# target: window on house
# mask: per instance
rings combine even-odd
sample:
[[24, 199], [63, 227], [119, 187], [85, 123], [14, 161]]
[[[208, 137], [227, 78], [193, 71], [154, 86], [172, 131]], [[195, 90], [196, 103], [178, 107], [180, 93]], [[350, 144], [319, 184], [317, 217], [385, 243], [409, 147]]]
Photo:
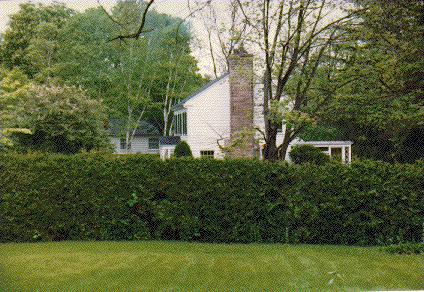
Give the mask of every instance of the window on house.
[[[126, 139], [125, 138], [121, 138], [123, 139], [120, 139], [120, 149], [123, 150], [127, 149]], [[128, 149], [131, 149], [131, 141], [128, 145]]]
[[149, 145], [149, 149], [151, 150], [155, 150], [159, 149], [159, 138], [154, 137], [150, 137], [148, 140]]
[[201, 153], [200, 154], [201, 158], [214, 158], [214, 151], [210, 150], [203, 150], [199, 152]]
[[182, 115], [182, 126], [183, 124], [182, 130], [182, 132], [185, 136], [187, 133], [187, 114], [185, 111]]
[[184, 112], [174, 116], [174, 133], [180, 135], [186, 135], [187, 133], [187, 114], [188, 113]]

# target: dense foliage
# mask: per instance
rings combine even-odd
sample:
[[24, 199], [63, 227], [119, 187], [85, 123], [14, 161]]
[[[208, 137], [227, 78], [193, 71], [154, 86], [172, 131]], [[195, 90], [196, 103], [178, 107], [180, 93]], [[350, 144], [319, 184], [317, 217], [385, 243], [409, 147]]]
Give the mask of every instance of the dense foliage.
[[295, 164], [310, 163], [314, 163], [320, 165], [322, 165], [330, 161], [329, 156], [322, 152], [320, 149], [310, 145], [300, 145], [302, 146], [297, 146], [293, 147], [289, 154], [291, 159]]
[[189, 145], [186, 141], [182, 141], [176, 145], [174, 152], [175, 157], [193, 157], [192, 152]]
[[2, 121], [11, 128], [26, 129], [30, 130], [30, 134], [20, 135], [15, 134], [15, 149], [20, 149], [24, 151], [29, 149], [34, 150], [71, 154], [84, 150], [105, 150], [110, 148], [110, 139], [104, 125], [106, 118], [103, 105], [101, 102], [91, 99], [87, 96], [85, 92], [74, 87], [49, 86], [33, 85], [26, 91], [24, 96], [20, 98], [10, 118]]
[[293, 165], [243, 160], [172, 159], [164, 162], [157, 158], [135, 155], [127, 156], [86, 154], [73, 156], [32, 154], [28, 155], [0, 155], [0, 241], [67, 240], [117, 240], [140, 239], [191, 240], [206, 242], [275, 242], [362, 245], [387, 244], [403, 242], [420, 242], [422, 234], [422, 219], [424, 215], [424, 164], [390, 164], [365, 161], [347, 166], [339, 164], [313, 165]]
[[[25, 82], [29, 85], [34, 84], [58, 84], [62, 86], [76, 86], [85, 90], [89, 98], [104, 101], [109, 118], [117, 118], [125, 121], [125, 131], [130, 134], [140, 125], [139, 120], [147, 120], [165, 135], [169, 133], [172, 117], [171, 106], [188, 95], [202, 84], [203, 80], [198, 73], [197, 62], [191, 54], [191, 33], [188, 26], [181, 19], [150, 11], [146, 20], [146, 32], [138, 39], [117, 40], [111, 41], [117, 35], [130, 33], [135, 30], [146, 7], [146, 2], [139, 0], [126, 0], [117, 2], [108, 16], [100, 7], [78, 13], [61, 4], [55, 3], [48, 5], [28, 3], [20, 5], [20, 10], [11, 16], [9, 24], [4, 34], [0, 39], [0, 88], [4, 82], [3, 75], [18, 78], [18, 72], [26, 78]], [[15, 90], [8, 92], [0, 90], [0, 110], [6, 108], [4, 103]], [[5, 127], [0, 120], [0, 128]]]
[[387, 252], [391, 254], [424, 254], [424, 243], [402, 243], [402, 244], [386, 246], [381, 248], [382, 250]]
[[[29, 3], [24, 3], [20, 5], [20, 11], [10, 16], [9, 26], [6, 30], [0, 43], [0, 62], [10, 69], [19, 68], [25, 72], [28, 76], [34, 76], [39, 73], [42, 67], [48, 67], [56, 60], [55, 53], [58, 48], [57, 35], [59, 30], [63, 27], [64, 23], [74, 15], [76, 12], [68, 8], [64, 4], [56, 3], [49, 5], [45, 5]], [[46, 41], [40, 42], [41, 37]], [[44, 66], [39, 66], [44, 62]]]
[[[328, 129], [337, 128], [337, 139], [354, 141], [353, 152], [363, 158], [402, 162], [413, 162], [424, 157], [424, 101], [423, 97], [424, 89], [423, 75], [424, 61], [423, 43], [424, 39], [424, 28], [422, 24], [423, 6], [422, 1], [411, 0], [385, 1], [354, 0], [363, 11], [356, 16], [354, 25], [341, 27], [340, 36], [341, 41], [334, 44], [327, 63], [336, 65], [338, 69], [330, 73], [324, 65], [317, 70], [317, 77], [308, 93], [308, 99], [318, 101], [308, 112], [312, 113], [320, 126]], [[328, 104], [316, 110], [317, 106], [328, 100]]]

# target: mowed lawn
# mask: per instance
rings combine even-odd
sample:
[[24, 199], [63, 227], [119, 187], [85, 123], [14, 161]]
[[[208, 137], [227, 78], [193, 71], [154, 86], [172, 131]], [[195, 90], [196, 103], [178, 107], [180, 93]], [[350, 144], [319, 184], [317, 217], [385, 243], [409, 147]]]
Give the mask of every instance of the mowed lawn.
[[0, 290], [82, 290], [93, 289], [128, 290], [132, 289], [147, 290], [162, 290], [166, 289], [183, 290], [221, 290], [225, 289], [238, 290], [250, 290], [269, 289], [273, 290], [306, 288], [337, 289], [371, 289], [375, 290], [394, 289], [423, 289], [423, 261], [422, 256], [390, 255], [380, 251], [376, 248], [368, 248], [333, 246], [293, 245], [268, 245], [262, 244], [240, 245], [208, 244], [170, 242], [60, 242], [54, 243], [20, 244], [0, 244]]

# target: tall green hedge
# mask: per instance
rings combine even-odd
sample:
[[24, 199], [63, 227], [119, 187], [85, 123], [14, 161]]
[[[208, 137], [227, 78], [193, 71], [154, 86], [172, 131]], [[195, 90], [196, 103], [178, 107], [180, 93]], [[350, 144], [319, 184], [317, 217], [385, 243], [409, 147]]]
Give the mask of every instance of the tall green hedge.
[[409, 165], [362, 162], [346, 166], [338, 164], [329, 164], [321, 166], [306, 164], [302, 165], [274, 164], [259, 161], [231, 160], [177, 159], [162, 161], [157, 158], [137, 155], [126, 156], [90, 154], [71, 156], [32, 154], [26, 155], [4, 155], [0, 156], [0, 241], [73, 240], [121, 240], [144, 239], [189, 240], [208, 242], [274, 242], [369, 245], [405, 242], [419, 242], [423, 233], [424, 203], [424, 162]]

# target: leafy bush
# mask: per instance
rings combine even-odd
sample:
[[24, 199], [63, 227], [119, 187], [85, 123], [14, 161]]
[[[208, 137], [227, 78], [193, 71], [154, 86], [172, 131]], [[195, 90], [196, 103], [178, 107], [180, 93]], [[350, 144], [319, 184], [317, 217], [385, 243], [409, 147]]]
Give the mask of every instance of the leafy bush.
[[206, 242], [265, 242], [364, 245], [385, 245], [403, 242], [420, 242], [422, 234], [422, 219], [424, 215], [424, 163], [408, 164], [390, 164], [367, 161], [353, 163], [349, 166], [338, 164], [315, 165], [311, 164], [294, 165], [244, 160], [175, 159], [162, 161], [156, 157], [141, 155], [130, 155], [92, 154], [88, 153], [71, 156], [46, 154], [0, 154], [0, 241], [105, 240], [157, 239], [166, 240], [192, 240]]
[[424, 243], [402, 243], [402, 244], [386, 246], [382, 248], [382, 250], [392, 254], [424, 254]]
[[10, 117], [6, 122], [6, 126], [30, 129], [30, 134], [20, 135], [19, 131], [14, 137], [14, 141], [17, 145], [18, 150], [26, 151], [30, 150], [72, 154], [76, 153], [82, 150], [111, 150], [110, 139], [104, 126], [104, 122], [106, 118], [104, 106], [101, 102], [89, 98], [85, 92], [75, 87], [46, 85], [33, 85], [28, 88], [26, 93], [19, 101], [15, 108], [9, 113]]
[[320, 165], [324, 164], [330, 161], [330, 160], [329, 156], [324, 153], [319, 149], [313, 146], [309, 145], [301, 145], [299, 146], [294, 146], [290, 152], [290, 157], [292, 161], [296, 164], [300, 164], [309, 162], [310, 163], [314, 163]]
[[182, 141], [176, 145], [174, 152], [175, 157], [192, 157], [192, 152], [188, 143], [184, 141]]

